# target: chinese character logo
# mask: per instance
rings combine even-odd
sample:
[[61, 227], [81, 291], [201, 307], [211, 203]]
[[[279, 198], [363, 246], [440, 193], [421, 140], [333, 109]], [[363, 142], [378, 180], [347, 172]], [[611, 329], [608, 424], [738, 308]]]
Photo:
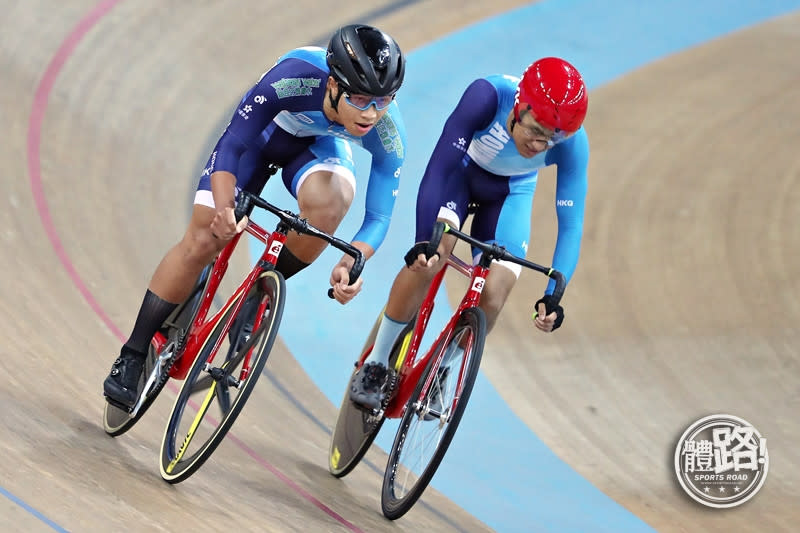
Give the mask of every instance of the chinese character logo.
[[675, 453], [675, 470], [681, 486], [695, 500], [710, 507], [727, 508], [742, 504], [756, 494], [765, 481], [768, 470], [768, 457], [766, 441], [754, 427], [742, 419], [731, 415], [721, 414], [705, 417], [691, 425], [680, 438]]

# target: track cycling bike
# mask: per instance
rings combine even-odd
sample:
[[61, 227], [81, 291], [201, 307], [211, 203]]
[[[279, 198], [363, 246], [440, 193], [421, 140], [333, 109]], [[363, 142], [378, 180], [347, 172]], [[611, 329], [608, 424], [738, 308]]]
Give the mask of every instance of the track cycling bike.
[[[451, 234], [482, 252], [478, 263], [471, 266], [452, 253], [446, 264], [435, 276], [417, 315], [402, 331], [392, 349], [389, 360], [390, 376], [384, 388], [384, 400], [379, 411], [358, 406], [352, 402], [346, 389], [332, 436], [329, 451], [329, 472], [336, 477], [344, 477], [361, 461], [387, 418], [399, 418], [400, 422], [384, 473], [381, 496], [382, 513], [389, 519], [400, 518], [411, 509], [428, 485], [445, 455], [464, 413], [479, 370], [486, 334], [486, 318], [478, 305], [491, 262], [495, 260], [509, 261], [546, 275], [555, 281], [553, 305], [557, 305], [564, 293], [566, 281], [562, 273], [515, 256], [496, 244], [482, 242], [442, 222], [437, 222], [426, 250], [428, 258], [435, 253], [443, 233]], [[434, 305], [434, 299], [449, 267], [470, 279], [467, 289], [459, 305], [427, 351], [419, 351]], [[383, 312], [381, 312], [366, 341], [353, 373], [361, 367], [372, 349]]]
[[[268, 211], [279, 218], [275, 231], [269, 232], [250, 219], [244, 231], [236, 235], [203, 272], [188, 299], [174, 311], [151, 341], [137, 401], [131, 409], [107, 400], [103, 424], [107, 433], [115, 437], [128, 430], [140, 419], [170, 378], [182, 381], [165, 429], [160, 452], [160, 474], [166, 482], [177, 483], [191, 476], [211, 455], [224, 438], [243, 408], [265, 366], [279, 328], [286, 299], [285, 279], [274, 267], [290, 230], [319, 238], [354, 258], [354, 263], [349, 273], [349, 284], [355, 283], [365, 264], [363, 253], [349, 243], [323, 232], [292, 212], [280, 209], [252, 192], [244, 190], [239, 194], [235, 211], [237, 220], [250, 215], [255, 207]], [[210, 312], [234, 251], [245, 231], [264, 244], [264, 250], [252, 269], [219, 310]], [[271, 164], [259, 189], [279, 169]]]

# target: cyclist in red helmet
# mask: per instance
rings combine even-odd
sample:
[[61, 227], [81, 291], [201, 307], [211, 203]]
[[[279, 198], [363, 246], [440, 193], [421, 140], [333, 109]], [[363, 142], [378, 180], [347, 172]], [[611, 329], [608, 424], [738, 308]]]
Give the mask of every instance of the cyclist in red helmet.
[[[395, 278], [372, 352], [351, 383], [350, 399], [365, 408], [378, 409], [383, 401], [383, 386], [389, 374], [387, 367], [389, 354], [397, 336], [418, 310], [431, 280], [444, 264], [455, 244], [455, 238], [445, 234], [436, 255], [427, 258], [423, 252], [435, 221], [440, 220], [460, 229], [469, 212], [474, 214], [470, 233], [477, 239], [502, 245], [516, 256], [525, 257], [529, 241], [532, 204], [538, 169], [551, 165], [558, 166], [555, 205], [558, 222], [558, 236], [552, 263], [569, 280], [577, 264], [582, 234], [589, 151], [587, 135], [582, 126], [588, 107], [587, 89], [578, 70], [564, 59], [548, 57], [534, 62], [525, 70], [521, 79], [511, 76], [495, 75], [473, 81], [467, 88], [445, 124], [422, 179], [417, 196], [416, 243], [406, 255], [406, 264]], [[480, 305], [486, 315], [490, 330], [520, 274], [520, 266], [500, 261], [492, 265], [483, 291]], [[536, 304], [535, 326], [545, 333], [559, 328], [564, 318], [563, 307], [553, 304], [551, 296], [555, 284], [551, 281]]]

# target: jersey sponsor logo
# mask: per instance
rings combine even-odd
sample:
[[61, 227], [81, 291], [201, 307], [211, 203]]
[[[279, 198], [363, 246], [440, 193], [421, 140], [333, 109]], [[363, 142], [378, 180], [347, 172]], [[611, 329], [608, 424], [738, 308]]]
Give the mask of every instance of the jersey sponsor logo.
[[460, 137], [457, 141], [452, 143], [452, 146], [463, 152], [467, 151], [466, 150], [466, 139], [462, 137]]
[[214, 151], [211, 156], [210, 161], [209, 167], [205, 168], [203, 171], [202, 175], [205, 176], [210, 176], [214, 169], [216, 159], [217, 155], [217, 151]]
[[494, 158], [504, 148], [510, 137], [505, 129], [499, 122], [495, 122], [487, 133], [473, 139], [472, 146], [480, 153], [490, 158]]
[[387, 114], [376, 123], [375, 127], [383, 146], [387, 153], [395, 152], [400, 159], [404, 158], [404, 147], [401, 139], [394, 122]]
[[237, 110], [238, 114], [245, 120], [249, 120], [249, 115], [248, 113], [252, 111], [252, 106], [248, 105], [246, 105]]
[[310, 96], [313, 89], [320, 87], [321, 80], [317, 78], [282, 78], [282, 79], [270, 85], [275, 89], [277, 97], [280, 99], [291, 97], [304, 96]]
[[569, 200], [559, 199], [561, 200], [557, 200], [556, 205], [560, 207], [572, 207], [575, 205], [574, 204], [573, 200]]
[[293, 113], [292, 115], [297, 119], [305, 123], [310, 124], [314, 124], [314, 119], [313, 119], [302, 113]]

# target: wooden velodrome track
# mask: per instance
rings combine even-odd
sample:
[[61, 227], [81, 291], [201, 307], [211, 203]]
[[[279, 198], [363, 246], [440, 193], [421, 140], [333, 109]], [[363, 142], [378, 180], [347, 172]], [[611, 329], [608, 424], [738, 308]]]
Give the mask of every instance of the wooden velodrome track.
[[[209, 135], [244, 89], [288, 47], [322, 41], [336, 25], [359, 20], [382, 26], [410, 50], [449, 31], [524, 3], [510, 0], [490, 2], [341, 2], [322, 10], [315, 1], [299, 0], [289, 8], [276, 2], [200, 3], [151, 1], [119, 2], [71, 49], [70, 36], [97, 4], [96, 0], [4, 2], [0, 36], [2, 153], [4, 187], [0, 367], [0, 489], [0, 531], [51, 531], [25, 504], [69, 531], [216, 530], [309, 531], [480, 531], [489, 529], [432, 489], [408, 516], [393, 524], [381, 518], [379, 507], [380, 477], [368, 468], [358, 468], [343, 482], [330, 478], [325, 465], [328, 435], [265, 379], [215, 458], [187, 483], [172, 487], [159, 480], [156, 462], [164, 420], [174, 394], [169, 390], [131, 433], [112, 440], [101, 431], [101, 383], [123, 336], [127, 335], [155, 262], [183, 231], [188, 197]], [[654, 63], [594, 92], [587, 126], [592, 140], [591, 186], [582, 259], [565, 304], [569, 318], [558, 335], [538, 335], [528, 322], [529, 295], [540, 291], [538, 280], [523, 276], [488, 344], [483, 370], [516, 412], [559, 456], [604, 492], [659, 530], [794, 530], [800, 517], [798, 345], [800, 246], [800, 161], [794, 151], [800, 114], [796, 50], [800, 49], [800, 17], [794, 14]], [[702, 415], [726, 411], [752, 421], [768, 440], [772, 463], [766, 484], [756, 498], [734, 511], [712, 512], [698, 507], [679, 491], [669, 461], [681, 430]], [[270, 370], [300, 398], [314, 417], [331, 427], [337, 409], [319, 393], [282, 345], [270, 358]], [[552, 249], [551, 171], [540, 178], [531, 257], [546, 257]], [[380, 451], [372, 451], [373, 463], [382, 465]]]

